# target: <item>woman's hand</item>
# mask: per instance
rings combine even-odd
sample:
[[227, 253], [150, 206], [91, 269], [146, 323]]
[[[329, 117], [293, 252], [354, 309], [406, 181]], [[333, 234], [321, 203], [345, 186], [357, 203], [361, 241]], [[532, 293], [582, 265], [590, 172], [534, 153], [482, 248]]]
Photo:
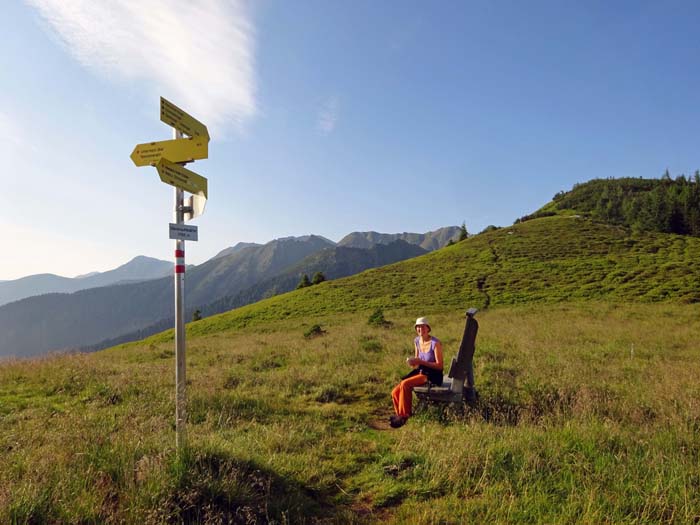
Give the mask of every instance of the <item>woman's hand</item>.
[[412, 367], [418, 366], [420, 363], [420, 359], [416, 357], [411, 357], [407, 359], [407, 364]]

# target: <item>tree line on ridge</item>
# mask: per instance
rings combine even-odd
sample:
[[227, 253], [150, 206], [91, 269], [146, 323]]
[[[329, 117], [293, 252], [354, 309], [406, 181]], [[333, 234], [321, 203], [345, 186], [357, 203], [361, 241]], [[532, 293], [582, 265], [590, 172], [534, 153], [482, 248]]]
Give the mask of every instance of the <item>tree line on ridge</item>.
[[516, 223], [531, 219], [555, 214], [562, 210], [574, 210], [605, 222], [622, 225], [637, 231], [651, 231], [700, 237], [700, 171], [696, 171], [693, 177], [680, 175], [673, 180], [667, 170], [660, 179], [623, 178], [617, 179], [596, 179], [580, 184], [576, 184], [570, 192], [558, 192], [554, 197], [553, 203], [532, 214], [519, 218]]

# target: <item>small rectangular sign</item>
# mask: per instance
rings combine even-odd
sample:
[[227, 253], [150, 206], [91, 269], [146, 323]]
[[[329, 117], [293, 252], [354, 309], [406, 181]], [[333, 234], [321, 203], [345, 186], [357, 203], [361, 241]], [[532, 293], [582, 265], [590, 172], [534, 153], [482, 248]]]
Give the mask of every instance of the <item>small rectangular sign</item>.
[[175, 240], [198, 241], [198, 227], [191, 225], [177, 224], [169, 223], [169, 238]]

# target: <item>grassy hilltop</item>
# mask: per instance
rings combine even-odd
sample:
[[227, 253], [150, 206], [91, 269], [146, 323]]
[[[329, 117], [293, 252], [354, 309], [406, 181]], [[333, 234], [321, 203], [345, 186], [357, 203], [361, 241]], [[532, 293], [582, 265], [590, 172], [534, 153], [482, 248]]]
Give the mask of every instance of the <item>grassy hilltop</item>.
[[[477, 521], [492, 523], [691, 523], [700, 519], [700, 348], [700, 268], [700, 238], [638, 231], [562, 212], [489, 232], [421, 257], [269, 299], [188, 325], [189, 453], [177, 460], [174, 452], [173, 405], [174, 375], [172, 331], [91, 355], [58, 356], [34, 361], [3, 363], [0, 372], [0, 522], [21, 523], [191, 523], [373, 523], [455, 523]], [[405, 370], [404, 359], [411, 352], [412, 322], [419, 315], [428, 315], [449, 361], [459, 345], [465, 308], [482, 307], [475, 365], [481, 405], [462, 414], [426, 409], [400, 430], [387, 429], [391, 387]], [[370, 327], [367, 317], [380, 306], [391, 325]]]

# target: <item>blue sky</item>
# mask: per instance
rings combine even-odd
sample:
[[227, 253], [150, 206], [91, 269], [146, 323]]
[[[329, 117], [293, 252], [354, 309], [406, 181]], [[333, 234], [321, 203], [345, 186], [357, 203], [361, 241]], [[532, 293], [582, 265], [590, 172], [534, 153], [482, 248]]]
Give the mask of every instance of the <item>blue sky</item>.
[[0, 281], [42, 272], [70, 276], [113, 268], [140, 254], [171, 260], [173, 247], [167, 233], [172, 207], [172, 188], [160, 182], [153, 167], [136, 168], [128, 157], [136, 143], [170, 139], [172, 130], [159, 121], [159, 96], [164, 96], [210, 126], [210, 158], [188, 166], [209, 179], [209, 198], [204, 215], [197, 220], [200, 242], [187, 244], [187, 263], [200, 263], [239, 241], [263, 243], [278, 237], [315, 233], [337, 241], [350, 231], [421, 232], [464, 222], [471, 233], [492, 224], [503, 226], [540, 207], [559, 191], [595, 177], [658, 177], [668, 168], [673, 176], [699, 170], [700, 76], [697, 2], [485, 2], [268, 1], [259, 2], [159, 0], [145, 1], [31, 0], [6, 3], [0, 25], [4, 39], [0, 54], [0, 154], [5, 195], [0, 224], [9, 248], [0, 267]]

